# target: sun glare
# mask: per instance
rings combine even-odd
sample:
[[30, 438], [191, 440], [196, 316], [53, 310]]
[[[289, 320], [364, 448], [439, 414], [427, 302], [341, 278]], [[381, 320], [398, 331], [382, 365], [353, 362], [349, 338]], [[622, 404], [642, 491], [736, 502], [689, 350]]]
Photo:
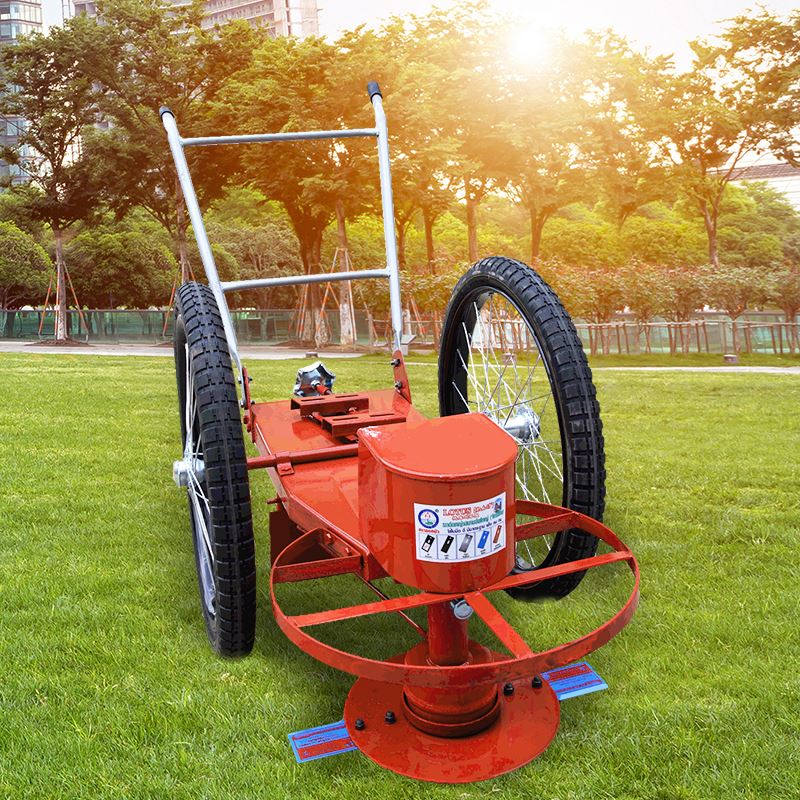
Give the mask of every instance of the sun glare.
[[509, 61], [516, 67], [524, 69], [536, 68], [546, 64], [552, 56], [553, 45], [552, 38], [548, 31], [532, 22], [527, 22], [508, 31], [506, 44]]

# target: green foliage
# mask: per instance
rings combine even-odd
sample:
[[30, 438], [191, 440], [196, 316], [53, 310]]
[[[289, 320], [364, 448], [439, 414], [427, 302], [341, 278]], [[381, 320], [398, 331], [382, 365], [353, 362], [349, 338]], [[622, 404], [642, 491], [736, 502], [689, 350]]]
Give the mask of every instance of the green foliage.
[[759, 267], [778, 266], [784, 259], [784, 244], [800, 233], [800, 217], [784, 196], [764, 183], [749, 182], [740, 187], [730, 187], [721, 209], [719, 237], [723, 262], [732, 266]]
[[553, 217], [542, 235], [541, 254], [544, 259], [558, 259], [566, 264], [596, 268], [605, 268], [619, 265], [622, 259], [615, 227], [608, 223], [596, 218], [573, 221], [559, 217]]
[[789, 263], [775, 269], [767, 277], [767, 297], [784, 312], [787, 322], [794, 322], [797, 315], [800, 310], [800, 266], [795, 261], [794, 265]]
[[732, 319], [736, 319], [749, 308], [763, 304], [769, 296], [769, 285], [767, 273], [762, 269], [740, 266], [724, 266], [710, 271], [708, 282], [708, 297], [710, 304], [721, 310], [725, 311]]
[[15, 308], [27, 303], [38, 303], [43, 301], [50, 275], [51, 265], [50, 258], [40, 245], [27, 233], [11, 222], [0, 221], [0, 308], [7, 309]]
[[707, 268], [690, 265], [683, 265], [670, 268], [664, 271], [665, 289], [665, 313], [670, 319], [680, 322], [689, 320], [694, 313], [703, 307], [708, 297], [708, 288], [711, 275]]
[[640, 260], [647, 263], [674, 266], [686, 264], [704, 264], [707, 259], [707, 249], [701, 225], [693, 221], [682, 220], [670, 213], [668, 217], [649, 218], [641, 213], [631, 216], [619, 233], [621, 255], [625, 261]]
[[614, 314], [624, 307], [625, 289], [622, 275], [618, 271], [584, 267], [553, 260], [539, 264], [541, 272], [555, 290], [563, 304], [572, 316], [594, 323], [605, 323], [611, 320]]
[[0, 221], [10, 222], [40, 242], [43, 235], [43, 221], [34, 214], [35, 201], [41, 190], [30, 184], [22, 184], [0, 194]]
[[118, 230], [108, 225], [79, 233], [65, 248], [75, 289], [80, 303], [91, 308], [113, 308], [121, 306], [144, 308], [151, 306], [165, 306], [169, 300], [170, 288], [176, 274], [176, 262], [168, 247], [151, 239], [146, 233], [133, 230]]
[[633, 314], [637, 322], [644, 323], [652, 321], [655, 316], [663, 314], [669, 308], [668, 293], [668, 283], [666, 279], [666, 272], [664, 268], [636, 262], [631, 262], [619, 273], [624, 287], [623, 297], [625, 304]]
[[78, 60], [79, 51], [87, 45], [80, 22], [70, 21], [65, 28], [54, 27], [47, 35], [35, 34], [23, 38], [13, 47], [3, 48], [0, 54], [0, 68], [6, 83], [14, 86], [14, 90], [0, 93], [0, 115], [26, 119], [14, 141], [0, 149], [0, 157], [20, 167], [37, 190], [16, 192], [17, 200], [25, 206], [27, 217], [47, 223], [56, 231], [96, 215], [101, 207], [105, 190], [110, 188], [104, 173], [109, 164], [93, 157], [90, 144], [102, 135], [92, 130], [99, 114], [99, 96], [92, 77], [83, 70]]
[[[38, 175], [39, 188], [19, 188], [0, 196], [0, 217], [43, 239], [42, 220], [58, 228], [84, 220], [108, 234], [109, 213], [124, 220], [113, 224], [115, 237], [143, 233], [164, 246], [165, 236], [142, 218], [143, 208], [162, 226], [183, 266], [200, 270], [195, 247], [187, 245], [188, 221], [157, 109], [164, 103], [174, 110], [183, 135], [370, 126], [373, 118], [363, 86], [372, 77], [381, 81], [390, 125], [396, 224], [402, 270], [409, 275], [443, 275], [477, 257], [499, 254], [556, 263], [577, 275], [636, 276], [637, 263], [665, 271], [664, 302], [680, 317], [696, 299], [697, 284], [680, 300], [669, 289], [669, 276], [693, 281], [702, 263], [770, 272], [800, 260], [800, 216], [779, 194], [760, 184], [729, 185], [742, 158], [770, 143], [790, 157], [794, 151], [785, 127], [797, 121], [796, 41], [798, 14], [782, 19], [766, 12], [729, 22], [717, 41], [693, 43], [695, 60], [690, 70], [678, 72], [669, 59], [640, 53], [613, 32], [588, 36], [580, 42], [556, 39], [548, 62], [529, 68], [511, 62], [503, 43], [514, 24], [489, 14], [484, 3], [393, 19], [377, 30], [356, 29], [334, 40], [274, 38], [239, 21], [214, 30], [202, 29], [200, 2], [166, 8], [160, 0], [101, 0], [99, 20], [82, 16], [1, 54], [6, 77], [20, 88], [2, 95], [3, 111], [35, 120], [22, 143], [45, 157], [25, 162], [20, 148], [5, 155]], [[374, 141], [349, 139], [240, 148], [189, 148], [187, 155], [223, 275], [249, 277], [328, 268], [344, 230], [355, 268], [384, 264]], [[234, 299], [241, 303], [295, 305], [296, 290], [280, 289]], [[605, 317], [615, 295], [611, 284], [584, 308], [588, 318]], [[436, 289], [420, 286], [418, 292], [437, 307]], [[108, 130], [94, 127], [99, 114], [114, 122]], [[138, 290], [115, 301], [130, 306]]]

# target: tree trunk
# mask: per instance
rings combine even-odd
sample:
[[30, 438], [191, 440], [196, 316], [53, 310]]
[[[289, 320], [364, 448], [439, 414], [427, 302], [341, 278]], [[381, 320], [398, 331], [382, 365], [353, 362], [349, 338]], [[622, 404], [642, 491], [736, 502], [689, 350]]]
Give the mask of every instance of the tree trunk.
[[739, 332], [736, 320], [737, 320], [737, 317], [731, 317], [732, 333], [733, 350], [736, 355], [740, 352], [740, 343]]
[[719, 262], [717, 242], [717, 214], [709, 208], [705, 202], [700, 205], [708, 241], [709, 264], [715, 268], [719, 268]]
[[533, 208], [529, 209], [530, 221], [531, 247], [531, 260], [532, 264], [538, 261], [540, 253], [541, 242], [543, 229], [548, 217], [543, 213], [538, 212]]
[[790, 351], [793, 355], [798, 344], [798, 327], [796, 323], [797, 309], [788, 307], [783, 308], [786, 323], [788, 323], [787, 330], [787, 338], [789, 341]]
[[[340, 331], [340, 346], [351, 347], [355, 344], [356, 336], [352, 303], [352, 291], [351, 282], [342, 280], [339, 284], [339, 309]], [[337, 200], [336, 207], [337, 233], [337, 241], [340, 257], [340, 271], [347, 271], [349, 263], [348, 252], [348, 245], [344, 205], [342, 200]]]
[[429, 209], [423, 208], [422, 212], [426, 247], [426, 257], [428, 269], [432, 275], [435, 271], [435, 254], [433, 234], [433, 227], [434, 219], [433, 215]]
[[67, 300], [65, 266], [63, 255], [63, 232], [58, 225], [53, 225], [53, 231], [55, 242], [57, 284], [55, 303], [56, 316], [55, 323], [55, 341], [66, 341], [68, 336], [67, 325]]
[[178, 252], [181, 271], [181, 284], [185, 283], [189, 281], [190, 275], [187, 242], [187, 231], [188, 227], [186, 217], [186, 213], [185, 200], [181, 192], [180, 185], [176, 175], [175, 182], [176, 224], [176, 241]]
[[[311, 312], [308, 317], [313, 321], [313, 340], [315, 347], [319, 349], [330, 342], [330, 332], [322, 301], [323, 291], [320, 284], [312, 282], [309, 286], [309, 304]], [[309, 269], [312, 274], [320, 274], [322, 231], [314, 230], [308, 247], [309, 259]]]
[[478, 201], [472, 197], [469, 191], [469, 187], [467, 184], [466, 203], [466, 218], [468, 237], [468, 258], [470, 262], [475, 262], [478, 258], [477, 217], [477, 211]]
[[14, 321], [16, 316], [17, 310], [15, 309], [6, 309], [5, 314], [5, 330], [4, 334], [6, 338], [12, 338], [13, 334]]

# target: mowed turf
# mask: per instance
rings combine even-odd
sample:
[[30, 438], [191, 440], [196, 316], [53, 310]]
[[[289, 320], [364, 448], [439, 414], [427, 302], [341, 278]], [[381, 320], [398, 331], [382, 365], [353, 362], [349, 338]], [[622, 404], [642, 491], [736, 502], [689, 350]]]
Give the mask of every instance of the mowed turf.
[[[642, 568], [642, 604], [628, 629], [589, 659], [611, 689], [563, 703], [561, 730], [544, 756], [515, 773], [482, 784], [456, 787], [421, 784], [386, 772], [356, 752], [297, 766], [286, 738], [289, 732], [339, 719], [352, 678], [309, 659], [278, 631], [263, 593], [254, 654], [240, 661], [221, 660], [209, 651], [201, 621], [185, 498], [171, 481], [171, 463], [178, 453], [178, 420], [170, 360], [24, 354], [0, 358], [0, 798], [484, 798], [676, 798], [797, 798], [800, 794], [800, 711], [798, 591], [800, 377], [792, 375], [596, 372], [607, 440], [608, 523], [636, 552]], [[499, 606], [534, 646], [542, 648], [575, 637], [608, 617], [630, 591], [629, 572], [619, 565], [594, 572], [563, 602], [528, 604], [493, 595]], [[343, 625], [338, 642], [388, 656], [410, 643], [389, 619]], [[366, 600], [365, 592], [343, 577], [327, 590], [319, 582], [287, 590], [294, 611]], [[298, 362], [252, 362], [256, 400], [287, 397]], [[373, 361], [332, 362], [340, 391], [389, 385], [390, 372]], [[262, 593], [268, 570], [268, 480], [256, 473], [252, 481]], [[423, 363], [411, 369], [412, 390], [422, 411], [436, 413], [436, 369]]]

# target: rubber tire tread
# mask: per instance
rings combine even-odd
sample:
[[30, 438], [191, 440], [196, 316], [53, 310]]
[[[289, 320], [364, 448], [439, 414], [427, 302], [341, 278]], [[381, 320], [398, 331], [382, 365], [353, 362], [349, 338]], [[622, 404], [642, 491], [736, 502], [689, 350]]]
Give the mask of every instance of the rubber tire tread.
[[[562, 431], [562, 444], [566, 458], [564, 505], [601, 521], [605, 507], [605, 456], [600, 409], [588, 362], [573, 322], [554, 291], [536, 271], [524, 263], [506, 257], [488, 257], [474, 264], [461, 278], [454, 288], [446, 313], [442, 332], [439, 365], [440, 415], [454, 414], [452, 397], [445, 390], [451, 381], [450, 374], [455, 365], [458, 333], [464, 311], [475, 297], [488, 290], [500, 291], [512, 300], [527, 319], [536, 336], [548, 368]], [[576, 529], [557, 534], [549, 556], [540, 566], [550, 566], [593, 556], [597, 549], [597, 538]], [[522, 599], [545, 597], [564, 597], [577, 587], [586, 572], [579, 572], [509, 591], [512, 596]]]
[[252, 650], [255, 634], [256, 612], [256, 567], [250, 489], [240, 411], [230, 355], [218, 306], [209, 286], [189, 281], [179, 288], [175, 300], [176, 364], [183, 442], [186, 434], [181, 392], [182, 370], [177, 368], [183, 359], [178, 350], [181, 329], [185, 335], [193, 370], [209, 503], [216, 594], [215, 613], [209, 614], [202, 599], [197, 551], [195, 555], [201, 596], [201, 606], [211, 647], [220, 655], [233, 657], [246, 655]]

